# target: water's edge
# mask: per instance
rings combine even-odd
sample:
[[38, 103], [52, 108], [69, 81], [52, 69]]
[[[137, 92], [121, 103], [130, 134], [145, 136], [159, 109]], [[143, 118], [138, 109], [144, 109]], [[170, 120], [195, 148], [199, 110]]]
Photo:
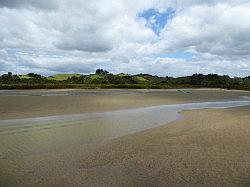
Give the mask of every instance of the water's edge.
[[[93, 137], [97, 137], [101, 139], [108, 139], [152, 128], [167, 124], [171, 122], [175, 121], [181, 118], [180, 112], [187, 110], [212, 108], [227, 108], [245, 106], [250, 105], [250, 98], [242, 98], [234, 101], [206, 102], [194, 103], [180, 104], [164, 105], [133, 109], [128, 109], [108, 112], [94, 113], [89, 113], [65, 115], [19, 119], [0, 120], [0, 134], [3, 135], [4, 134], [23, 133], [45, 130], [63, 128], [73, 128], [77, 126], [87, 132], [88, 132], [88, 138], [92, 136], [92, 132], [94, 132]], [[81, 137], [84, 139], [84, 136]]]
[[1, 164], [1, 158], [4, 164], [6, 161], [18, 160], [25, 157], [43, 154], [49, 155], [49, 157], [58, 154], [72, 156], [71, 152], [84, 147], [84, 152], [88, 151], [96, 147], [109, 140], [153, 128], [168, 124], [171, 122], [182, 119], [181, 112], [185, 110], [212, 108], [226, 108], [244, 106], [250, 106], [250, 99], [246, 98], [242, 98], [236, 101], [210, 102], [179, 104], [155, 106], [143, 108], [121, 110], [112, 112], [92, 113], [88, 113], [69, 115], [56, 116], [33, 118], [4, 120], [0, 120], [0, 166]]

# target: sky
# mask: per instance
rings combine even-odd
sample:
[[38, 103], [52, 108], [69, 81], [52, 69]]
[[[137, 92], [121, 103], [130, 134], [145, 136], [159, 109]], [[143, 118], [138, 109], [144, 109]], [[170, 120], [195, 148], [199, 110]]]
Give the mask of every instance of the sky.
[[16, 74], [26, 74], [32, 72], [44, 75], [50, 75], [60, 73], [78, 73], [87, 74], [92, 73], [99, 68], [106, 69], [110, 72], [115, 73], [125, 72], [130, 74], [145, 73], [162, 76], [184, 76], [196, 73], [213, 73], [244, 77], [250, 75], [250, 0], [144, 0], [45, 0], [41, 1], [33, 0], [0, 0], [0, 75], [10, 71]]

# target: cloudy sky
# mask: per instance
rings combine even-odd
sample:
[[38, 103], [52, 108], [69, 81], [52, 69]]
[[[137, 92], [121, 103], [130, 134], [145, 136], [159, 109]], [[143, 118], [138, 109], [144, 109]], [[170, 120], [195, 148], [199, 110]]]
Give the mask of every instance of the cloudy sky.
[[227, 74], [231, 76], [250, 76], [250, 0], [69, 0], [0, 0], [0, 74], [10, 71], [20, 74], [32, 72], [48, 75], [59, 73], [92, 73], [98, 68], [103, 68], [114, 73], [124, 72], [133, 74], [142, 72], [164, 76], [176, 76], [189, 75], [195, 73], [210, 73]]

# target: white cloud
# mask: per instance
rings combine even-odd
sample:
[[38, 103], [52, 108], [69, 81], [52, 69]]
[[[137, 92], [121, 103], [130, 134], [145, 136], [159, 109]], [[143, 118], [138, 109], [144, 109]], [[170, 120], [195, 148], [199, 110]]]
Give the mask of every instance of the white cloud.
[[250, 32], [250, 3], [247, 4], [236, 6], [222, 4], [218, 4], [215, 6], [193, 6], [182, 12], [173, 19], [171, 23], [165, 29], [162, 33], [162, 36], [159, 43], [167, 50], [194, 50], [200, 53], [208, 53], [228, 57], [238, 55], [240, 59], [244, 55], [249, 55], [250, 45], [250, 34], [246, 34]]
[[[178, 76], [195, 73], [213, 73], [228, 74], [234, 76], [245, 76], [250, 74], [250, 21], [250, 3], [246, 0], [233, 1], [229, 0], [212, 1], [194, 0], [148, 0], [142, 1], [124, 0], [98, 0], [94, 1], [88, 0], [81, 1], [53, 0], [40, 1], [30, 0], [19, 1], [15, 0], [0, 0], [0, 73], [11, 71], [18, 73], [27, 73], [32, 71], [44, 74], [50, 74], [58, 72], [67, 72], [88, 73], [92, 72], [97, 68], [105, 68], [116, 73], [121, 72], [137, 73], [141, 72], [162, 75]], [[137, 16], [142, 11], [153, 8], [163, 11], [170, 7], [176, 9], [175, 17], [166, 26], [158, 36], [146, 25], [147, 21]], [[176, 53], [178, 52], [190, 52], [196, 54], [194, 59], [159, 59], [156, 54]]]
[[0, 7], [15, 8], [31, 8], [46, 9], [51, 10], [49, 9], [54, 9], [58, 8], [58, 3], [60, 3], [56, 0], [44, 0], [40, 1], [34, 0], [1, 0], [0, 3]]

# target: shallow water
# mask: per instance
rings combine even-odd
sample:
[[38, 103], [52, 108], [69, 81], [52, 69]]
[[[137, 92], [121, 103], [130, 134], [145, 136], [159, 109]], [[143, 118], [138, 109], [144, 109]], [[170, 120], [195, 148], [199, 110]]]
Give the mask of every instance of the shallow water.
[[[72, 128], [76, 126], [83, 129], [87, 133], [81, 134], [81, 139], [84, 141], [86, 137], [89, 144], [89, 137], [94, 142], [101, 141], [131, 133], [132, 133], [159, 126], [180, 119], [180, 112], [184, 110], [212, 108], [224, 108], [242, 106], [250, 105], [250, 98], [245, 97], [235, 101], [210, 102], [192, 103], [184, 104], [164, 105], [141, 108], [121, 110], [109, 112], [95, 113], [89, 113], [65, 115], [42, 117], [20, 119], [0, 120], [0, 135], [23, 134], [37, 131], [55, 130], [61, 128]], [[74, 137], [74, 134], [70, 135]]]
[[94, 149], [107, 140], [166, 124], [175, 120], [181, 119], [180, 112], [184, 110], [211, 108], [224, 108], [250, 105], [250, 99], [246, 96], [234, 101], [208, 102], [181, 104], [155, 106], [142, 108], [121, 110], [109, 112], [93, 113], [89, 113], [31, 118], [4, 120], [0, 120], [0, 184], [15, 184], [17, 187], [22, 181], [24, 186], [27, 184], [35, 184], [41, 182], [41, 176], [47, 177], [56, 171], [58, 176], [65, 174], [65, 171], [77, 171], [79, 166], [79, 161], [83, 155]]

